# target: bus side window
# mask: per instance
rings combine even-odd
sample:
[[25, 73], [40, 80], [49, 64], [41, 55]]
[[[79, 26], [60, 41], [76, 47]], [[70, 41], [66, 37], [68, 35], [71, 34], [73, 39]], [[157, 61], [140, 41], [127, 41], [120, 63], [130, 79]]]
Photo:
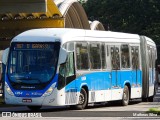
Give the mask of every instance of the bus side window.
[[137, 46], [132, 46], [131, 49], [131, 53], [132, 65], [132, 69], [139, 69], [139, 47]]
[[75, 68], [74, 65], [74, 56], [73, 52], [70, 52], [67, 59], [66, 68], [66, 77], [73, 76], [75, 74], [74, 69]]
[[91, 69], [101, 69], [101, 65], [100, 54], [100, 44], [98, 43], [90, 43], [90, 59], [91, 65]]
[[129, 50], [129, 46], [127, 45], [122, 45], [121, 48], [121, 62], [122, 68], [130, 68], [130, 63]]
[[74, 51], [74, 42], [71, 42], [67, 43], [67, 50], [70, 51]]
[[103, 42], [101, 46], [101, 50], [102, 62], [102, 69], [106, 69], [107, 68], [106, 59], [106, 51], [105, 44]]
[[114, 47], [116, 48], [115, 54], [116, 64], [116, 69], [119, 70], [120, 68], [120, 53], [119, 55], [120, 52], [118, 47]]
[[88, 52], [88, 43], [86, 42], [81, 42], [83, 43], [78, 42], [76, 45], [76, 61], [77, 69], [80, 70], [88, 70], [89, 69], [89, 65]]
[[119, 47], [113, 46], [111, 46], [110, 50], [111, 48], [111, 57], [112, 69], [115, 70], [119, 70], [120, 68], [120, 60], [119, 51]]

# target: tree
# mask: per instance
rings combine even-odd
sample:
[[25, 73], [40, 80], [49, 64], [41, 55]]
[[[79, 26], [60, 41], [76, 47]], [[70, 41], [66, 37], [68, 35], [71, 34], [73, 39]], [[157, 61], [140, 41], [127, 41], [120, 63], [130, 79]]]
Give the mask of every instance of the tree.
[[79, 3], [84, 4], [86, 3], [86, 0], [78, 0]]
[[88, 16], [90, 20], [98, 20], [103, 23], [103, 24], [107, 31], [107, 29], [114, 31], [124, 32], [140, 34], [141, 35], [145, 35], [154, 39], [157, 44], [159, 42], [160, 36], [159, 29], [160, 31], [160, 21], [159, 23], [160, 17], [160, 0], [89, 0], [85, 3], [83, 3], [83, 5]]

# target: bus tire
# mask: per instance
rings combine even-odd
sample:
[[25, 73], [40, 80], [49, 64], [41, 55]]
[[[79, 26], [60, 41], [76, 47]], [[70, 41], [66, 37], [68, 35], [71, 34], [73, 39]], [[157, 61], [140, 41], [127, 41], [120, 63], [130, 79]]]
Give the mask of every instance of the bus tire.
[[26, 106], [32, 111], [36, 111], [40, 110], [41, 106]]
[[86, 90], [83, 88], [82, 88], [80, 93], [78, 105], [74, 106], [76, 107], [76, 109], [80, 110], [85, 109], [88, 103], [88, 99]]
[[150, 96], [149, 98], [148, 96], [148, 102], [153, 102], [153, 100], [154, 96]]
[[143, 98], [142, 96], [142, 102], [148, 102], [148, 98]]
[[129, 102], [129, 90], [127, 86], [125, 85], [123, 92], [122, 102], [122, 106], [127, 106]]

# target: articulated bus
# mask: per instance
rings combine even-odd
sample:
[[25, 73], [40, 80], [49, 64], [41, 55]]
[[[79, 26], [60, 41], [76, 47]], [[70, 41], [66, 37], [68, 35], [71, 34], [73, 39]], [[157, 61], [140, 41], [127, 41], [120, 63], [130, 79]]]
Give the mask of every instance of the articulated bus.
[[134, 34], [122, 33], [107, 31], [98, 31], [78, 29], [58, 28], [49, 28], [47, 29], [35, 29], [23, 32], [15, 37], [11, 42], [7, 65], [6, 64], [5, 83], [5, 100], [6, 104], [21, 105], [25, 105], [32, 110], [39, 109], [43, 106], [73, 106], [78, 109], [84, 109], [89, 104], [99, 102], [120, 101], [121, 105], [126, 106], [131, 99], [142, 98], [142, 101], [152, 101], [155, 93], [155, 61], [157, 57], [156, 52], [156, 45], [150, 38]]

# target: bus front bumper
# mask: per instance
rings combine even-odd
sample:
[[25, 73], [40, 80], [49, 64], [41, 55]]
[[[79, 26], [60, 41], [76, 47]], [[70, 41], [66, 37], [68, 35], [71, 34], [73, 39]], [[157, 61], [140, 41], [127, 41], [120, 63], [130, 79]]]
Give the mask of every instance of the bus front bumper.
[[7, 104], [16, 105], [20, 105], [35, 106], [64, 106], [65, 104], [65, 94], [62, 92], [61, 92], [57, 94], [57, 89], [55, 89], [53, 93], [48, 96], [34, 97], [17, 97], [13, 95], [8, 94], [10, 93], [5, 92], [5, 103]]

